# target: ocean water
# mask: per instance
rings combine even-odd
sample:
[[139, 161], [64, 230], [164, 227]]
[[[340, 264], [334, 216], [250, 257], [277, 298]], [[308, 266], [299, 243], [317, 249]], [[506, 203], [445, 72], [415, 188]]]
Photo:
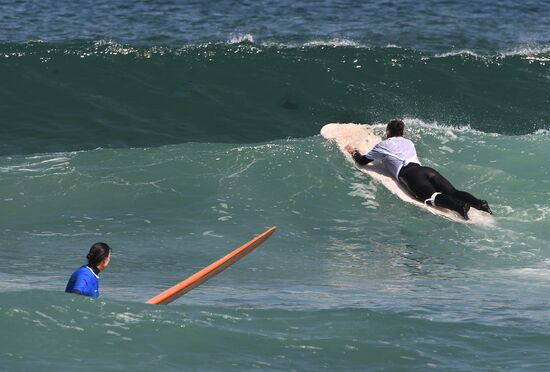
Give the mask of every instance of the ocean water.
[[[428, 1], [234, 2], [124, 1], [87, 2], [19, 1], [0, 5], [0, 370], [166, 370], [346, 370], [547, 371], [550, 365], [550, 166], [550, 6], [547, 1], [504, 2]], [[387, 121], [402, 117], [423, 163], [435, 167], [460, 188], [488, 200], [495, 214], [492, 226], [452, 223], [401, 201], [349, 164], [334, 145], [319, 136], [320, 127], [329, 122], [371, 123], [381, 136]], [[144, 305], [146, 300], [190, 275], [275, 224], [278, 232], [258, 249], [220, 275], [167, 306]], [[98, 240], [113, 246], [111, 265], [101, 275], [100, 300], [63, 294], [69, 275], [84, 262], [89, 246]]]

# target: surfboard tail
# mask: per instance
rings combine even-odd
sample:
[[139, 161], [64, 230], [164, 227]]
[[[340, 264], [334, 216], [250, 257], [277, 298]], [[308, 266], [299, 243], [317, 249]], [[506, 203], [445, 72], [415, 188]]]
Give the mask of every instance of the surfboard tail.
[[271, 236], [276, 230], [275, 225], [261, 234], [230, 253], [192, 275], [179, 283], [146, 301], [147, 304], [167, 304], [172, 302], [191, 290], [195, 288], [220, 273], [255, 249]]

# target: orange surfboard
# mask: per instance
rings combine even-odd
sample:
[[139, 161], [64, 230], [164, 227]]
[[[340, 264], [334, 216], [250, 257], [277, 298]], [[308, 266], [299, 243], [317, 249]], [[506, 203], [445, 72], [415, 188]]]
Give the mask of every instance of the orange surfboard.
[[255, 238], [228, 254], [179, 283], [150, 299], [145, 303], [150, 304], [167, 304], [177, 299], [184, 294], [195, 288], [221, 272], [245, 256], [256, 248], [271, 236], [275, 231], [277, 227], [273, 226]]

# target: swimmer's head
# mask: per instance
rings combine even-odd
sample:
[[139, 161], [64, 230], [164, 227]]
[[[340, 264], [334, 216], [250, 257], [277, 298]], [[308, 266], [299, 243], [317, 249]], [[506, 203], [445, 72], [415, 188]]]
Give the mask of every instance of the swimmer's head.
[[93, 244], [87, 256], [88, 262], [88, 266], [98, 268], [101, 272], [106, 268], [110, 261], [110, 257], [112, 249], [105, 243], [100, 242]]
[[392, 137], [396, 137], [403, 136], [405, 126], [403, 121], [401, 120], [391, 120], [387, 126], [386, 131], [386, 135], [388, 138]]

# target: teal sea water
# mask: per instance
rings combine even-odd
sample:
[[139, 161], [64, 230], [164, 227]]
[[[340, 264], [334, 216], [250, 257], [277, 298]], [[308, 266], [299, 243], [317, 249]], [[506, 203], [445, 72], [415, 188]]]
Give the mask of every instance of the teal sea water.
[[[548, 165], [550, 138], [550, 7], [543, 1], [486, 3], [377, 1], [366, 4], [349, 0], [314, 5], [300, 2], [137, 2], [56, 4], [49, 1], [0, 4], [0, 360], [0, 370], [160, 370], [352, 370], [545, 371], [550, 364], [550, 171]], [[320, 127], [329, 122], [369, 123], [382, 136], [387, 120], [403, 117], [423, 163], [437, 168], [457, 186], [489, 201], [495, 213], [493, 225], [477, 226], [450, 222], [400, 200], [349, 164], [334, 145], [319, 136]], [[146, 300], [229, 252], [274, 224], [279, 229], [265, 244], [223, 273], [167, 306], [144, 305]], [[100, 300], [63, 294], [70, 273], [84, 262], [90, 244], [104, 240], [114, 248], [111, 264], [101, 276]]]

